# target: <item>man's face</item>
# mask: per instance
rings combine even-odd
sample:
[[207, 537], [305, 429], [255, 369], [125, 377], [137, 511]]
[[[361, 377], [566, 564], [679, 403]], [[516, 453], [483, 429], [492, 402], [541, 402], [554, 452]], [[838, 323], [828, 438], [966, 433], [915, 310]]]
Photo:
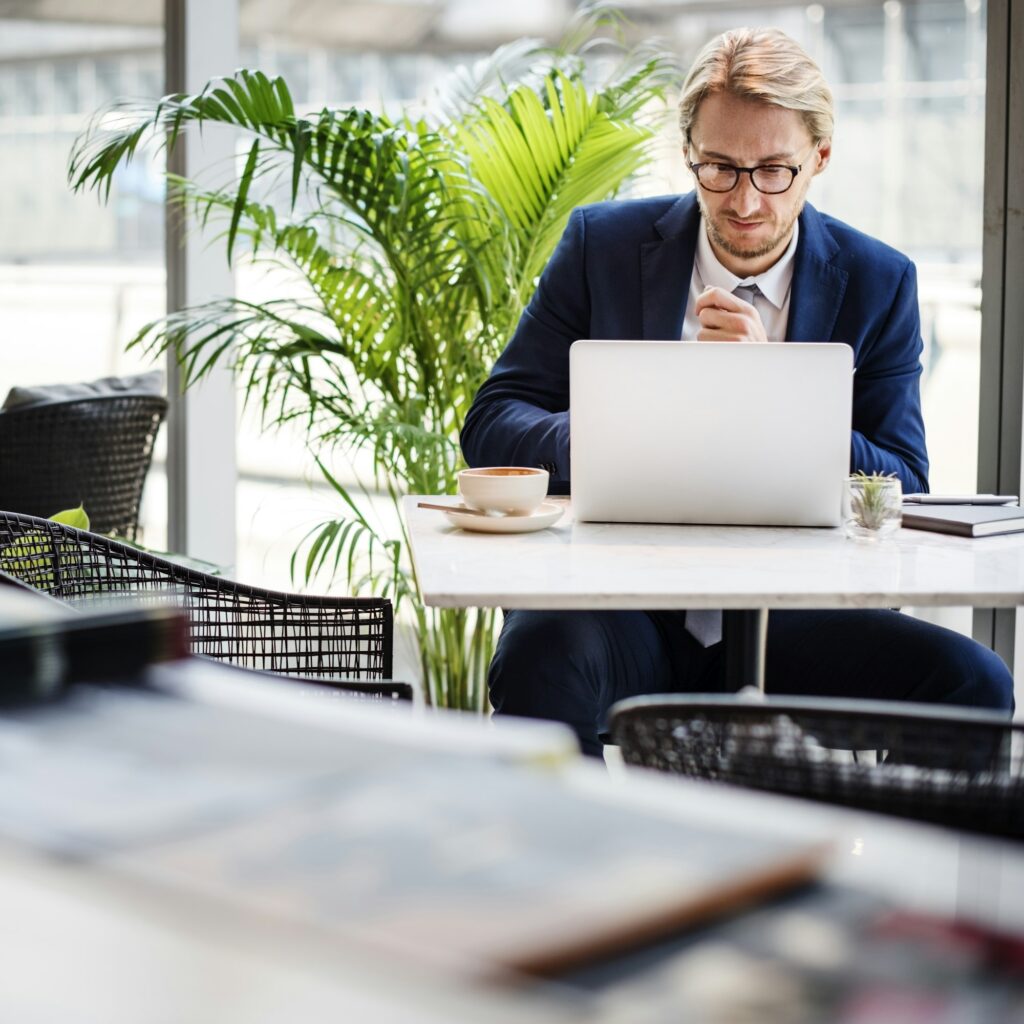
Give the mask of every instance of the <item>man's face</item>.
[[741, 277], [764, 272], [782, 255], [791, 238], [793, 226], [802, 208], [811, 179], [827, 165], [831, 146], [827, 140], [815, 146], [801, 116], [795, 111], [718, 92], [703, 99], [698, 109], [686, 154], [690, 163], [710, 162], [750, 168], [768, 163], [802, 167], [788, 191], [778, 194], [764, 194], [754, 188], [749, 174], [741, 174], [734, 190], [716, 194], [696, 185], [696, 192], [712, 246], [724, 266]]

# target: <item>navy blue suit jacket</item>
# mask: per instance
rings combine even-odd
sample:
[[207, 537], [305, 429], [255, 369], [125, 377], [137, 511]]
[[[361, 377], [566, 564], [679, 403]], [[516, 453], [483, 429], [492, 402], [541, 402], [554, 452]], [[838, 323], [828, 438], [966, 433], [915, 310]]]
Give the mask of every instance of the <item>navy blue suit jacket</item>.
[[[515, 333], [470, 407], [460, 436], [468, 465], [536, 465], [550, 469], [552, 493], [569, 490], [569, 347], [578, 339], [680, 339], [701, 218], [695, 195], [686, 195], [590, 205], [575, 209]], [[805, 204], [800, 216], [786, 341], [842, 342], [852, 346], [855, 366], [850, 469], [898, 474], [906, 492], [927, 491], [927, 459], [920, 403], [921, 343], [915, 267], [904, 255]]]

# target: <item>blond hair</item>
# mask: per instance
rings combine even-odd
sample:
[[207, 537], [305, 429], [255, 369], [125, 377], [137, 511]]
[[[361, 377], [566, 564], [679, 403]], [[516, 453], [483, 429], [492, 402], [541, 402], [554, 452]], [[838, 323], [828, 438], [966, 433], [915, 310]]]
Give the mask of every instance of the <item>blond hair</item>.
[[815, 143], [832, 138], [834, 123], [834, 110], [832, 94], [819, 67], [797, 42], [780, 30], [740, 28], [728, 31], [714, 38], [700, 51], [683, 85], [679, 108], [679, 122], [684, 140], [688, 143], [700, 103], [708, 95], [721, 92], [794, 110], [800, 113]]

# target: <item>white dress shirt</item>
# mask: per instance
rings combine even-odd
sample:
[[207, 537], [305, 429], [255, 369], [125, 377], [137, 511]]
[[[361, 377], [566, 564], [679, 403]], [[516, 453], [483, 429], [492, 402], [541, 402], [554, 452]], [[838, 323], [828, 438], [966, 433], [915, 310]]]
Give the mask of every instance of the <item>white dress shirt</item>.
[[696, 340], [701, 325], [694, 311], [697, 299], [706, 287], [713, 286], [732, 292], [738, 287], [758, 286], [759, 294], [755, 294], [753, 304], [761, 319], [769, 341], [785, 341], [788, 320], [793, 269], [793, 259], [798, 241], [799, 225], [795, 223], [791, 241], [778, 261], [761, 275], [739, 278], [723, 266], [713, 251], [702, 219], [700, 226], [683, 325], [682, 340]]
[[[700, 329], [700, 323], [695, 311], [696, 300], [707, 286], [719, 287], [731, 293], [738, 289], [757, 287], [751, 299], [748, 291], [742, 297], [752, 302], [760, 317], [769, 341], [785, 341], [793, 273], [793, 258], [798, 241], [799, 225], [795, 224], [792, 238], [781, 258], [763, 274], [740, 279], [723, 266], [713, 251], [702, 220], [700, 227], [683, 326], [682, 340], [696, 340]], [[722, 640], [722, 614], [719, 610], [688, 610], [685, 620], [685, 629], [704, 647], [713, 646]]]

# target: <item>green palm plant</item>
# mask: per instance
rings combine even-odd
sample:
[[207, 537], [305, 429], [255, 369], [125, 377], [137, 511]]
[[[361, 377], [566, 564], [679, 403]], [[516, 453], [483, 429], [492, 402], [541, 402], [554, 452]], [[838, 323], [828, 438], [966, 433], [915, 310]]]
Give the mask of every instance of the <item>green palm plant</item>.
[[[249, 141], [240, 173], [219, 187], [172, 177], [173, 194], [202, 225], [219, 224], [227, 258], [288, 265], [304, 283], [304, 294], [255, 302], [229, 297], [176, 312], [144, 327], [132, 342], [154, 353], [175, 352], [191, 385], [226, 354], [268, 426], [301, 421], [321, 471], [340, 498], [340, 515], [312, 529], [293, 556], [293, 573], [307, 578], [346, 571], [351, 588], [371, 587], [410, 609], [415, 618], [426, 691], [437, 705], [479, 709], [485, 705], [484, 679], [494, 643], [494, 612], [486, 609], [428, 610], [418, 600], [403, 526], [393, 536], [371, 523], [368, 495], [384, 493], [396, 506], [405, 493], [451, 493], [462, 466], [457, 435], [469, 404], [515, 324], [574, 206], [614, 195], [649, 157], [657, 132], [652, 109], [679, 75], [672, 56], [651, 43], [632, 50], [608, 38], [596, 45], [615, 16], [601, 3], [582, 8], [564, 45], [550, 50], [525, 40], [502, 48], [474, 69], [456, 72], [429, 115], [395, 117], [364, 109], [330, 109], [299, 116], [285, 81], [249, 69], [209, 83], [200, 93], [105, 109], [76, 141], [69, 162], [70, 186], [107, 196], [116, 172], [153, 136], [172, 148], [186, 125], [219, 123], [243, 130]], [[328, 466], [356, 454], [372, 459], [372, 480], [348, 486]], [[597, 79], [593, 54], [606, 69]]]

